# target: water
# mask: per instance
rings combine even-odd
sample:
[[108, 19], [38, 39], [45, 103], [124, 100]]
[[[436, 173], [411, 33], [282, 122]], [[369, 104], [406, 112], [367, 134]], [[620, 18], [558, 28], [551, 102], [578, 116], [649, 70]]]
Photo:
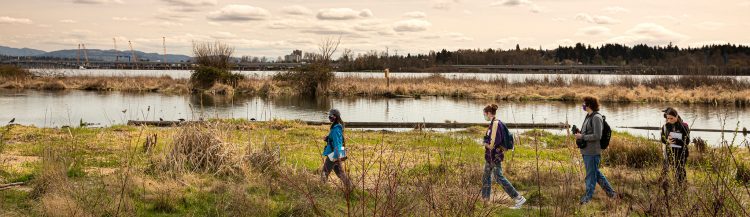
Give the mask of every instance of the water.
[[[447, 78], [454, 79], [475, 79], [487, 81], [489, 80], [506, 79], [512, 83], [524, 82], [527, 79], [543, 79], [545, 78], [554, 79], [559, 77], [569, 81], [575, 78], [591, 78], [603, 84], [607, 84], [621, 77], [631, 77], [637, 80], [646, 80], [664, 77], [660, 75], [625, 75], [603, 74], [589, 74], [585, 75], [569, 74], [538, 74], [494, 73], [439, 73]], [[122, 77], [135, 76], [151, 76], [156, 77], [167, 76], [178, 79], [185, 79], [189, 78], [191, 70], [128, 70], [106, 69], [89, 69], [85, 70], [75, 69], [32, 69], [33, 72], [50, 75], [79, 76], [118, 76]], [[384, 78], [383, 72], [335, 72], [336, 76], [343, 77]], [[269, 77], [281, 72], [279, 71], [234, 71], [248, 77], [257, 78]], [[431, 76], [433, 73], [407, 73], [391, 73], [391, 78], [421, 78]], [[721, 77], [731, 77], [742, 81], [746, 81], [750, 82], [750, 76], [718, 76]]]
[[[0, 123], [5, 123], [12, 118], [16, 118], [16, 123], [41, 127], [78, 126], [81, 121], [98, 124], [104, 126], [125, 123], [129, 120], [176, 120], [180, 118], [194, 120], [200, 117], [213, 118], [255, 118], [259, 120], [268, 120], [272, 118], [297, 119], [312, 121], [325, 121], [328, 117], [323, 114], [333, 107], [342, 111], [344, 121], [423, 122], [442, 122], [446, 121], [469, 122], [484, 122], [481, 110], [490, 101], [433, 97], [418, 99], [352, 98], [337, 98], [323, 97], [319, 98], [279, 97], [271, 99], [265, 99], [258, 97], [239, 97], [231, 98], [195, 95], [169, 95], [154, 93], [99, 92], [73, 90], [56, 92], [28, 90], [19, 91], [0, 89]], [[529, 123], [533, 122], [540, 123], [566, 122], [580, 126], [585, 115], [579, 103], [549, 102], [498, 102], [500, 119], [509, 122]], [[620, 128], [627, 126], [661, 126], [664, 120], [660, 111], [670, 105], [661, 103], [647, 104], [604, 104], [601, 113], [605, 114], [609, 123], [617, 130], [630, 132], [637, 135], [652, 137], [659, 135], [657, 131], [636, 130]], [[720, 129], [725, 117], [728, 129], [734, 129], [739, 121], [740, 128], [745, 127], [750, 119], [750, 109], [731, 106], [685, 105], [674, 105], [685, 120], [695, 128], [710, 129]], [[713, 143], [719, 142], [721, 133], [693, 132], [693, 137], [702, 137]], [[557, 134], [563, 131], [551, 130]]]

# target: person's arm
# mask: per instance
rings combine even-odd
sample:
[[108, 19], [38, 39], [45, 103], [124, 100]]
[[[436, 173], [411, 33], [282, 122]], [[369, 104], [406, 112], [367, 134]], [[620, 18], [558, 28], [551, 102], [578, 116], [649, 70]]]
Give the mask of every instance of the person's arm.
[[590, 120], [593, 133], [583, 135], [583, 139], [586, 141], [596, 141], [601, 140], [603, 128], [603, 121], [601, 116], [599, 115], [593, 115]]
[[690, 142], [690, 131], [688, 127], [688, 126], [683, 125], [683, 139], [684, 145], [688, 145]]
[[666, 129], [666, 125], [664, 125], [663, 127], [662, 125], [661, 132], [661, 142], [666, 145], [667, 145], [669, 141], [668, 140], [668, 133]]

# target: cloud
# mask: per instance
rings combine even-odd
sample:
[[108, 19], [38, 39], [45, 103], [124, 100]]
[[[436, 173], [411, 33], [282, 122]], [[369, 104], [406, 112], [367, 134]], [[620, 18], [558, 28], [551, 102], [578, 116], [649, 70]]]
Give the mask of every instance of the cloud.
[[529, 38], [509, 37], [504, 37], [506, 38], [501, 38], [495, 41], [496, 44], [510, 46], [510, 45], [515, 46], [516, 44], [527, 43], [533, 40]]
[[217, 0], [161, 0], [173, 6], [188, 7], [209, 6], [213, 6], [217, 5]]
[[362, 17], [372, 17], [373, 15], [372, 11], [369, 9], [364, 9], [358, 14]]
[[580, 13], [576, 15], [575, 19], [583, 21], [594, 24], [613, 24], [620, 23], [620, 21], [610, 17], [601, 15], [590, 15], [586, 13]]
[[117, 21], [135, 21], [139, 20], [137, 18], [123, 17], [112, 17], [112, 20]]
[[705, 21], [697, 24], [697, 27], [706, 30], [717, 30], [727, 26], [727, 23], [709, 21]]
[[[164, 8], [161, 8], [157, 10], [157, 14], [155, 17], [158, 19], [167, 21], [178, 22], [184, 22], [191, 21], [194, 19], [190, 16], [188, 16], [188, 14], [177, 12], [176, 11]], [[127, 21], [125, 20], [119, 20], [122, 21]]]
[[349, 20], [356, 19], [362, 17], [370, 17], [374, 14], [369, 9], [365, 9], [361, 11], [354, 10], [350, 8], [328, 8], [326, 9], [322, 9], [318, 11], [316, 17], [321, 20]]
[[616, 6], [610, 6], [612, 7], [607, 7], [603, 9], [603, 11], [611, 14], [622, 13], [626, 13], [630, 12], [630, 10], [622, 7]]
[[207, 18], [214, 21], [240, 21], [263, 20], [270, 18], [270, 12], [263, 8], [255, 7], [247, 5], [228, 5], [217, 11], [214, 11], [208, 14]]
[[440, 10], [450, 10], [453, 6], [454, 5], [460, 3], [460, 0], [432, 0], [432, 8]]
[[413, 11], [405, 13], [404, 12], [403, 16], [413, 18], [422, 18], [426, 17], [426, 13], [421, 11]]
[[216, 39], [232, 39], [237, 38], [237, 35], [234, 34], [230, 32], [217, 31], [217, 32], [212, 33], [211, 36], [212, 37]]
[[76, 21], [71, 19], [62, 19], [64, 20], [59, 20], [59, 22], [64, 23], [76, 23]]
[[450, 40], [457, 41], [472, 41], [475, 40], [471, 37], [466, 36], [462, 33], [454, 32], [450, 32], [452, 33], [448, 33], [447, 35]]
[[309, 9], [303, 6], [299, 5], [292, 5], [284, 7], [283, 7], [281, 11], [286, 14], [295, 15], [311, 15], [313, 12]]
[[25, 18], [16, 18], [5, 16], [0, 16], [0, 24], [31, 24], [33, 23], [32, 20]]
[[121, 0], [73, 0], [73, 3], [78, 4], [101, 4], [112, 3], [123, 4], [125, 3]]
[[607, 41], [609, 43], [620, 43], [628, 45], [644, 44], [653, 45], [665, 45], [671, 42], [676, 42], [684, 40], [688, 38], [688, 36], [673, 31], [654, 23], [641, 23], [626, 31], [624, 35], [619, 36], [612, 38]]
[[428, 30], [426, 29], [432, 25], [430, 22], [423, 20], [415, 19], [411, 19], [409, 20], [404, 20], [396, 22], [393, 26], [393, 30], [397, 32], [418, 32]]
[[594, 36], [599, 35], [606, 34], [610, 32], [610, 29], [606, 27], [600, 26], [589, 26], [591, 27], [586, 27], [579, 29], [578, 34], [578, 35], [589, 36]]
[[535, 3], [529, 0], [499, 0], [501, 1], [496, 1], [491, 3], [490, 6], [495, 7], [501, 7], [501, 6], [505, 7], [509, 7], [526, 6], [530, 9], [531, 12], [535, 13], [539, 13], [541, 10], [539, 6]]
[[303, 28], [307, 26], [309, 26], [309, 22], [297, 19], [283, 19], [281, 20], [276, 20], [271, 22], [267, 27], [271, 29], [288, 29]]
[[149, 22], [144, 22], [139, 25], [146, 26], [152, 26], [169, 27], [179, 27], [184, 25], [184, 24], [176, 22], [168, 21], [147, 21]]

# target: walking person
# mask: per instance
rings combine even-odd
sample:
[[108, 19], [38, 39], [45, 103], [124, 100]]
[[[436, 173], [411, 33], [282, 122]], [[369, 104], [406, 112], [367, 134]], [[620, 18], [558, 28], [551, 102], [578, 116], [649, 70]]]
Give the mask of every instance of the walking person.
[[324, 138], [326, 145], [323, 151], [322, 155], [324, 159], [321, 178], [323, 182], [327, 182], [328, 177], [331, 171], [334, 171], [344, 185], [345, 189], [349, 191], [351, 187], [350, 181], [344, 169], [343, 161], [347, 158], [346, 152], [344, 148], [345, 144], [343, 133], [344, 127], [344, 123], [341, 117], [341, 113], [336, 109], [331, 109], [328, 114], [328, 118], [331, 123], [329, 134]]
[[485, 107], [483, 111], [485, 120], [490, 122], [487, 132], [484, 137], [483, 142], [485, 149], [485, 164], [483, 178], [482, 177], [483, 185], [481, 191], [481, 195], [484, 201], [489, 201], [491, 193], [492, 177], [493, 175], [496, 181], [496, 182], [500, 184], [505, 192], [513, 199], [514, 199], [515, 205], [510, 208], [515, 209], [519, 209], [527, 201], [524, 197], [520, 195], [510, 182], [506, 178], [503, 174], [502, 166], [502, 162], [504, 158], [504, 152], [506, 149], [503, 145], [504, 142], [510, 142], [508, 141], [504, 141], [509, 132], [506, 127], [496, 116], [496, 112], [498, 108], [497, 104], [492, 104]]
[[599, 168], [601, 160], [601, 142], [604, 126], [603, 116], [598, 113], [600, 106], [598, 99], [594, 97], [584, 97], [584, 102], [582, 108], [587, 114], [581, 128], [581, 132], [576, 133], [575, 137], [583, 147], [579, 146], [583, 159], [586, 171], [585, 182], [586, 191], [584, 195], [580, 200], [581, 205], [589, 203], [593, 197], [597, 183], [604, 189], [608, 197], [613, 198], [617, 195], [609, 182]]
[[690, 130], [688, 124], [684, 122], [677, 112], [674, 108], [669, 107], [663, 110], [666, 122], [661, 129], [661, 141], [665, 146], [665, 153], [664, 172], [665, 178], [670, 168], [674, 170], [676, 179], [678, 184], [683, 184], [686, 178], [686, 174], [685, 165], [689, 154], [687, 145], [690, 143]]

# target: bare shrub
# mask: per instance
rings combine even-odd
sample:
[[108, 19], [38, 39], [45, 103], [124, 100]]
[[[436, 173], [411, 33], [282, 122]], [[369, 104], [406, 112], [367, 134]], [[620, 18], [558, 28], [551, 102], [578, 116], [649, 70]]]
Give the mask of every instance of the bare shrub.
[[179, 173], [194, 172], [233, 175], [238, 171], [238, 162], [237, 155], [232, 144], [223, 141], [222, 136], [228, 137], [228, 130], [220, 129], [219, 124], [205, 123], [195, 123], [181, 126], [175, 135], [172, 143], [167, 145], [163, 163], [163, 167], [170, 171]]

